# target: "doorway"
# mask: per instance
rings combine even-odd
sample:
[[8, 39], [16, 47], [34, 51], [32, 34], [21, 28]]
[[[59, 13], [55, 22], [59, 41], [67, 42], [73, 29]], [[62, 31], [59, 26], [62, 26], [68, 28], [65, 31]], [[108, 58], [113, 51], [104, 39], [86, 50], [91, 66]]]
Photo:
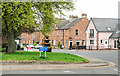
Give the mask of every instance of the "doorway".
[[104, 47], [107, 48], [108, 48], [108, 40], [105, 40], [104, 43]]
[[70, 40], [69, 43], [69, 48], [72, 49], [72, 40]]

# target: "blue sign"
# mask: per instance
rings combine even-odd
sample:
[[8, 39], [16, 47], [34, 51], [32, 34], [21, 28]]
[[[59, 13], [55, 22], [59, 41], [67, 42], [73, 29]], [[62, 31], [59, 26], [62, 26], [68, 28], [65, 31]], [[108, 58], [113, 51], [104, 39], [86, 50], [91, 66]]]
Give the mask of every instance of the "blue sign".
[[46, 47], [39, 47], [39, 51], [47, 51], [49, 49]]
[[21, 37], [21, 39], [24, 39], [24, 37]]

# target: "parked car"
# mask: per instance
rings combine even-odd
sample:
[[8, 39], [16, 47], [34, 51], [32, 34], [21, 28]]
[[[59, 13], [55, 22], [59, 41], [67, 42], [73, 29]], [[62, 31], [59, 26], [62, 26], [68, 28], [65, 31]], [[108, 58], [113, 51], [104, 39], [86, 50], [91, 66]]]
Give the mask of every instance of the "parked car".
[[34, 48], [34, 44], [29, 44], [28, 43], [27, 48], [29, 47]]
[[37, 49], [39, 49], [39, 47], [44, 47], [40, 44], [38, 44], [34, 47]]

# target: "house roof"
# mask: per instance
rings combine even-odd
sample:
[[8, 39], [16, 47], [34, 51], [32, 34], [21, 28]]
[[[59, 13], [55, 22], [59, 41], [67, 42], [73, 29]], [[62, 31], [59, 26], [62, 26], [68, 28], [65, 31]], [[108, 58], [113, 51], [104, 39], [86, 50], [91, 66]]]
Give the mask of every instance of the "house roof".
[[114, 32], [109, 38], [120, 38], [120, 25], [118, 25], [117, 27], [116, 25], [116, 30]]
[[114, 32], [117, 24], [118, 24], [118, 19], [108, 18], [91, 18], [91, 20], [92, 20], [95, 27], [98, 32]]
[[58, 23], [57, 27], [59, 28], [57, 29], [60, 29], [66, 25], [68, 22], [69, 24], [69, 20], [60, 20]]
[[75, 18], [72, 20], [63, 27], [60, 29], [68, 29], [74, 25], [76, 23], [82, 19], [80, 18]]
[[120, 34], [119, 34], [115, 32], [108, 38], [112, 39], [110, 38], [119, 38], [120, 36]]

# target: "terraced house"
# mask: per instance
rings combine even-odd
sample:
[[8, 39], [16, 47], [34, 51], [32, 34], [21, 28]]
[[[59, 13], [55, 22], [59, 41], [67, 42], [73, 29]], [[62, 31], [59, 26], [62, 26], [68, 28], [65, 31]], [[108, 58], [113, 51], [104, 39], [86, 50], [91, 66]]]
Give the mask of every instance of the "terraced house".
[[79, 18], [76, 16], [70, 16], [69, 20], [61, 20], [57, 26], [56, 24], [56, 27], [53, 31], [52, 35], [50, 37], [52, 46], [53, 45], [57, 45], [59, 41], [60, 41], [60, 42], [64, 47], [65, 48], [74, 48], [75, 44], [79, 46], [85, 46], [86, 39], [85, 30], [89, 22], [89, 20], [87, 18], [87, 14], [82, 14], [81, 18]]
[[[86, 35], [85, 31], [87, 26], [88, 26], [89, 20], [87, 18], [87, 14], [82, 14], [81, 18], [78, 18], [78, 16], [70, 16], [69, 20], [61, 19], [58, 24], [59, 25], [55, 25], [55, 27], [52, 32], [49, 36], [50, 36], [50, 42], [53, 46], [57, 46], [58, 42], [60, 42], [64, 48], [70, 48], [70, 47], [72, 48], [75, 44], [79, 46], [85, 46], [86, 44]], [[20, 41], [24, 44], [29, 44], [27, 43], [32, 44], [35, 42], [39, 42], [42, 43], [42, 41], [43, 35], [39, 32], [34, 32], [33, 34], [29, 35], [26, 33], [24, 33], [20, 36], [25, 38]]]

